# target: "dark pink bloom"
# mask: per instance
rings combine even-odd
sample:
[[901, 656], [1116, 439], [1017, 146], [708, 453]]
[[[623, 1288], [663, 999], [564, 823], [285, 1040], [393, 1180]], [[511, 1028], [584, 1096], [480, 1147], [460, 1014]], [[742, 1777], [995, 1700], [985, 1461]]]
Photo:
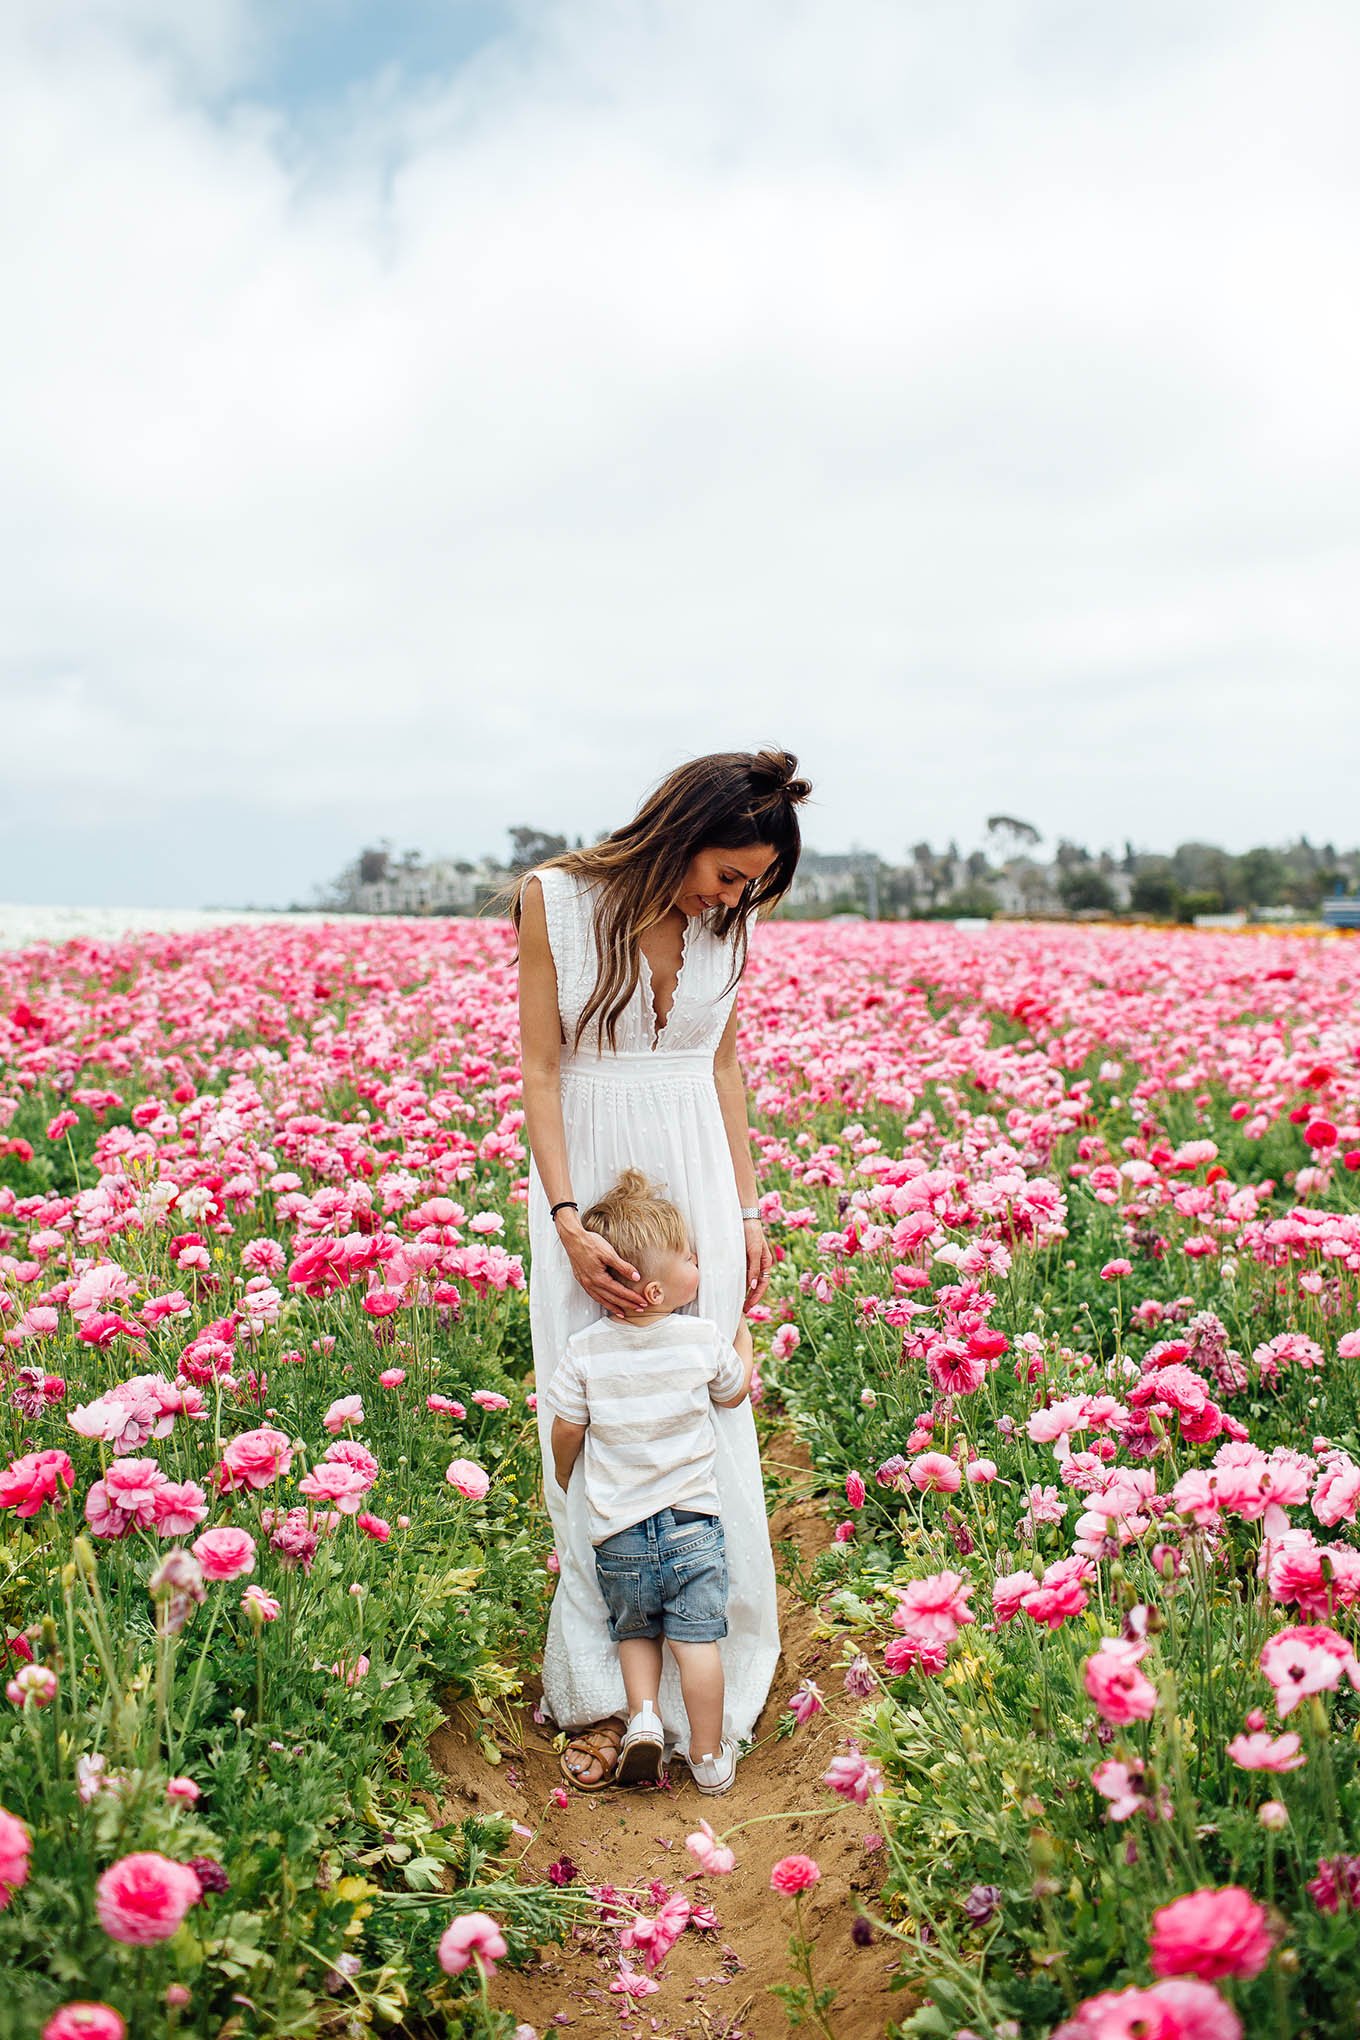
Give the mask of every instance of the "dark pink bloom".
[[1273, 1944], [1265, 1908], [1240, 1886], [1228, 1886], [1216, 1889], [1201, 1889], [1155, 1911], [1150, 1936], [1150, 1963], [1157, 1977], [1193, 1975], [1207, 1982], [1220, 1977], [1250, 1978], [1259, 1973], [1269, 1959]]

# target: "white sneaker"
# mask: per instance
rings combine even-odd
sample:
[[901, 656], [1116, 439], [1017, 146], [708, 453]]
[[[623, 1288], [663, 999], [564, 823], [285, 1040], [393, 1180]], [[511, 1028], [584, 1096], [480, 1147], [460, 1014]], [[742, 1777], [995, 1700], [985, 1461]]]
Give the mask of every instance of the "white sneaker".
[[706, 1796], [718, 1796], [726, 1793], [734, 1783], [737, 1767], [737, 1751], [735, 1743], [724, 1737], [718, 1755], [710, 1753], [697, 1758], [691, 1752], [688, 1761], [697, 1789]]
[[630, 1721], [621, 1742], [619, 1759], [614, 1781], [621, 1785], [659, 1781], [664, 1764], [665, 1749], [663, 1723], [651, 1703], [646, 1701]]

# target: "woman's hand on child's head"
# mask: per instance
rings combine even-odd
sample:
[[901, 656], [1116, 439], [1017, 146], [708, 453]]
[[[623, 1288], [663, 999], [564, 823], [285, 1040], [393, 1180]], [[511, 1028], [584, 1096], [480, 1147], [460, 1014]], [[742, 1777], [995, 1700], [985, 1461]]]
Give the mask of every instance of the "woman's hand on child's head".
[[620, 1320], [645, 1309], [645, 1301], [631, 1285], [639, 1279], [639, 1272], [621, 1258], [600, 1235], [581, 1228], [563, 1234], [563, 1243], [578, 1285], [610, 1316]]

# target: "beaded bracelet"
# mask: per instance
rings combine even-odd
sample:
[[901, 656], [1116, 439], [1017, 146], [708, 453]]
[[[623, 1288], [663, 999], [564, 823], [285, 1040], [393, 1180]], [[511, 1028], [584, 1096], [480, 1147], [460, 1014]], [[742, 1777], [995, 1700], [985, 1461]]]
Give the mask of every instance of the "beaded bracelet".
[[758, 1207], [742, 1207], [740, 1210], [740, 1216], [744, 1223], [759, 1219]]

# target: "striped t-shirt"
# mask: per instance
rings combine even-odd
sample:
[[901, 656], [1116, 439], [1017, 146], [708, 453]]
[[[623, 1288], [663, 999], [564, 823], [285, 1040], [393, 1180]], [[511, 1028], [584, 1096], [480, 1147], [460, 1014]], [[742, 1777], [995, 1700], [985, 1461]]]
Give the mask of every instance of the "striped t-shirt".
[[739, 1355], [711, 1321], [675, 1313], [642, 1326], [602, 1319], [570, 1339], [545, 1396], [548, 1405], [568, 1423], [588, 1425], [583, 1451], [583, 1470], [592, 1544], [598, 1545], [668, 1506], [718, 1514], [715, 1468], [716, 1436], [711, 1411], [713, 1398], [729, 1402], [741, 1389], [745, 1370]]

